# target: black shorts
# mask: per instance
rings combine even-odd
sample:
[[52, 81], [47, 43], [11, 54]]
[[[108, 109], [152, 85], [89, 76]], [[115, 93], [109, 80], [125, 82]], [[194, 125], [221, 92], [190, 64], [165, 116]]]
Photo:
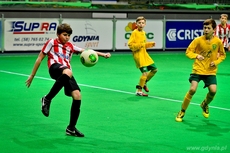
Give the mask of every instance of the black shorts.
[[217, 85], [217, 82], [216, 75], [202, 75], [194, 74], [190, 74], [189, 81], [191, 84], [191, 81], [195, 81], [199, 83], [201, 80], [204, 82], [204, 88], [205, 88], [213, 84]]
[[[51, 65], [49, 69], [49, 73], [51, 78], [55, 80], [56, 80], [62, 75], [63, 71], [63, 70], [68, 69], [70, 69], [66, 66], [64, 66], [60, 64], [56, 63], [55, 63]], [[70, 77], [69, 84], [64, 86], [64, 89], [65, 95], [69, 96], [73, 96], [71, 95], [72, 91], [77, 90], [81, 91], [80, 88], [77, 83], [74, 77], [73, 75], [71, 79]]]

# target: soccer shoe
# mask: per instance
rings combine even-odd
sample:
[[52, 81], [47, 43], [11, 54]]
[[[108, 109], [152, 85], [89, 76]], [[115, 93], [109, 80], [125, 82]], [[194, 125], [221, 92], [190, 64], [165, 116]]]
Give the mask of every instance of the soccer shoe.
[[84, 134], [80, 132], [80, 131], [75, 128], [74, 129], [70, 129], [68, 126], [66, 129], [66, 134], [72, 136], [80, 137], [84, 137]]
[[205, 118], [208, 118], [209, 116], [209, 108], [207, 104], [206, 105], [204, 101], [203, 101], [200, 106], [201, 106], [201, 107], [203, 111], [202, 113]]
[[41, 109], [43, 114], [47, 117], [49, 116], [49, 112], [50, 106], [51, 101], [46, 99], [45, 96], [41, 98], [41, 102], [42, 104]]
[[136, 92], [136, 96], [143, 96], [147, 97], [149, 95], [142, 92]]
[[147, 92], [149, 92], [149, 90], [147, 86], [148, 85], [144, 85], [143, 89]]
[[185, 113], [186, 112], [180, 111], [179, 111], [175, 119], [177, 122], [182, 122], [182, 118], [184, 117]]

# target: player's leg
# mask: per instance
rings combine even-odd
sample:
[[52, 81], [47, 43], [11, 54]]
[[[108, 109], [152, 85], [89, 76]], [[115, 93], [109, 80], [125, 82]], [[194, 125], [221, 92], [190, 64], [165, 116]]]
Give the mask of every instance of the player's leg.
[[155, 73], [156, 74], [158, 70], [157, 69], [154, 69], [150, 70], [150, 71], [147, 76], [146, 82], [150, 81], [151, 80], [154, 75], [155, 77]]
[[80, 91], [81, 91], [74, 77], [73, 77], [69, 80], [69, 84], [65, 85], [64, 90], [65, 88], [65, 94], [68, 96], [72, 96], [72, 103], [70, 111], [70, 119], [69, 124], [66, 129], [66, 134], [69, 135], [80, 137], [84, 137], [84, 134], [79, 131], [76, 127], [77, 122], [80, 114], [81, 98], [81, 94]]
[[52, 87], [51, 88], [49, 92], [46, 96], [42, 97], [41, 102], [42, 100], [42, 112], [47, 118], [49, 115], [49, 113], [51, 101], [57, 94], [62, 88], [65, 84], [67, 84], [70, 78], [71, 76], [72, 78], [72, 74], [71, 70], [66, 67], [61, 65], [62, 64], [54, 64], [50, 67], [49, 72], [51, 77], [56, 80]]
[[139, 84], [137, 85], [136, 86], [137, 92], [136, 90], [136, 95], [139, 96], [148, 96], [148, 94], [145, 94], [142, 90], [145, 84], [147, 78], [148, 72], [148, 71], [147, 67], [141, 67], [140, 70], [142, 73], [142, 74], [139, 80]]
[[149, 90], [147, 86], [147, 82], [151, 80], [153, 76], [157, 73], [157, 68], [155, 64], [153, 64], [147, 67], [149, 72], [148, 72], [145, 85], [144, 85], [143, 89], [147, 92], [149, 92]]
[[200, 81], [200, 77], [199, 75], [191, 74], [189, 79], [190, 83], [190, 88], [188, 92], [186, 94], [183, 101], [181, 106], [181, 110], [178, 113], [176, 117], [176, 121], [179, 122], [181, 122], [183, 117], [184, 117], [185, 113], [186, 109], [187, 111], [188, 105], [189, 105], [191, 100], [197, 89], [199, 81]]
[[211, 75], [213, 76], [208, 76], [204, 79], [205, 87], [208, 87], [209, 92], [207, 94], [205, 98], [201, 104], [202, 105], [200, 105], [203, 111], [202, 113], [205, 118], [208, 118], [209, 116], [209, 108], [208, 106], [214, 98], [215, 95], [217, 90], [217, 85], [216, 76], [215, 76]]

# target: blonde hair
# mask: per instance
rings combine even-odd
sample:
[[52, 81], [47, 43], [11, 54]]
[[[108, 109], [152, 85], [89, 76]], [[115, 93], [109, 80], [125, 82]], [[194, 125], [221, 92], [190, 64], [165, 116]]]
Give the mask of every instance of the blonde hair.
[[228, 20], [228, 15], [226, 14], [221, 14], [220, 17], [221, 19], [222, 16], [227, 18]]
[[139, 20], [144, 20], [146, 23], [146, 19], [142, 16], [138, 16], [140, 17], [137, 17], [136, 22], [141, 21]]

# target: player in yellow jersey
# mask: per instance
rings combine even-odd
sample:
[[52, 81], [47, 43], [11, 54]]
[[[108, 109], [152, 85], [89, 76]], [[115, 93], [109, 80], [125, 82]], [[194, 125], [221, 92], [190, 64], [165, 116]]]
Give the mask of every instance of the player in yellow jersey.
[[147, 42], [146, 39], [146, 35], [144, 30], [143, 30], [146, 25], [146, 19], [142, 16], [141, 16], [136, 19], [136, 21], [137, 29], [134, 30], [131, 35], [129, 39], [128, 44], [129, 48], [132, 50], [134, 60], [136, 64], [136, 67], [139, 68], [142, 74], [139, 80], [139, 84], [137, 85], [136, 86], [137, 92], [136, 90], [136, 95], [139, 96], [147, 96], [149, 95], [145, 93], [141, 90], [143, 89], [147, 92], [149, 92], [149, 88], [148, 90], [146, 83], [154, 76], [157, 71], [157, 68], [152, 59], [146, 50], [148, 48], [154, 47], [155, 46], [155, 42]]
[[[213, 35], [215, 31], [216, 27], [216, 22], [212, 19], [208, 19], [203, 22], [203, 29], [204, 35], [196, 38], [191, 42], [186, 51], [186, 56], [191, 59], [194, 59], [194, 62], [192, 72], [189, 77], [190, 87], [189, 91], [187, 92], [185, 96], [182, 104], [181, 109], [176, 117], [176, 122], [181, 122], [185, 114], [185, 112], [191, 100], [197, 89], [198, 85], [198, 83], [202, 80], [204, 83], [204, 88], [208, 87], [208, 92], [205, 98], [201, 104], [200, 105], [202, 109], [203, 113], [202, 113], [205, 118], [209, 118], [209, 109], [208, 105], [210, 104], [214, 97], [216, 93], [217, 83], [216, 77], [217, 67], [226, 57], [226, 56], [222, 41], [216, 36]], [[219, 57], [217, 57], [218, 55], [218, 51], [219, 53]]]

